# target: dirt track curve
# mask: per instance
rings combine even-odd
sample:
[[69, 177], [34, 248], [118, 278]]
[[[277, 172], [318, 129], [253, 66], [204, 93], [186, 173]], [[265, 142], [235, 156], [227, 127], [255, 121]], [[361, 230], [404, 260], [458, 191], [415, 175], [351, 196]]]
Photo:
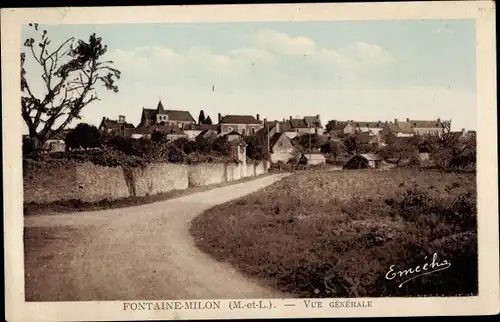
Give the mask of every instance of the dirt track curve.
[[26, 301], [85, 301], [108, 300], [140, 300], [252, 298], [278, 298], [286, 296], [242, 275], [229, 265], [217, 261], [199, 250], [188, 231], [191, 220], [210, 207], [235, 199], [256, 191], [283, 178], [282, 173], [245, 182], [160, 202], [133, 207], [90, 212], [25, 217], [25, 226], [30, 230], [57, 230], [71, 229], [68, 240], [51, 241], [47, 246], [36, 244], [37, 249], [25, 251]]

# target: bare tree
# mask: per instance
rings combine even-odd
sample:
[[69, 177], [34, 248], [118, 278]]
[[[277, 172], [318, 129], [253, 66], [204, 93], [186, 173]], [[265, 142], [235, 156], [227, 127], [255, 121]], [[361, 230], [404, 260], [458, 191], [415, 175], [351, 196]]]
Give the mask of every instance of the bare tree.
[[[47, 140], [59, 133], [75, 119], [80, 119], [80, 114], [83, 108], [92, 102], [99, 100], [94, 89], [97, 84], [103, 85], [108, 90], [118, 93], [118, 88], [115, 84], [115, 80], [120, 78], [120, 71], [111, 67], [112, 61], [102, 61], [101, 57], [107, 52], [107, 46], [102, 44], [102, 39], [94, 34], [90, 35], [88, 42], [81, 40], [76, 41], [73, 37], [67, 39], [54, 49], [50, 49], [51, 40], [47, 37], [47, 30], [40, 31], [36, 22], [30, 25], [38, 35], [39, 39], [29, 38], [24, 41], [26, 52], [21, 52], [21, 98], [22, 116], [27, 125], [30, 137], [33, 141], [35, 149], [39, 150]], [[33, 88], [37, 83], [28, 81], [24, 65], [28, 54], [41, 68], [41, 83], [44, 94], [37, 97]]]

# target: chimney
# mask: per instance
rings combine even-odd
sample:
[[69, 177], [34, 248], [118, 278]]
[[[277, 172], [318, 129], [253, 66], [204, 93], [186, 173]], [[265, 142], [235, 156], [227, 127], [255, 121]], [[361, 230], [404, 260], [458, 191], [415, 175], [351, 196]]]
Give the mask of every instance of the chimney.
[[406, 122], [410, 122], [410, 119], [408, 118], [406, 118]]
[[394, 119], [394, 122], [397, 123], [398, 123], [398, 119]]
[[291, 121], [292, 120], [292, 116], [289, 116], [289, 120]]
[[280, 128], [280, 123], [277, 121], [275, 121], [275, 125], [276, 133], [281, 133]]
[[316, 117], [319, 121], [320, 118], [320, 115], [318, 114], [317, 113]]
[[118, 123], [119, 122], [120, 123], [124, 123], [125, 121], [125, 116], [123, 115], [119, 115]]
[[285, 117], [284, 119], [283, 117], [283, 123], [287, 122], [286, 121]]
[[221, 113], [218, 113], [218, 123], [221, 123], [222, 118]]
[[258, 114], [256, 114], [256, 117], [257, 121], [260, 121], [260, 115]]
[[267, 118], [264, 118], [263, 121], [264, 126], [265, 125], [267, 121]]
[[438, 117], [437, 122], [440, 123], [441, 121], [440, 117], [439, 119]]
[[465, 134], [465, 128], [462, 128], [462, 134]]

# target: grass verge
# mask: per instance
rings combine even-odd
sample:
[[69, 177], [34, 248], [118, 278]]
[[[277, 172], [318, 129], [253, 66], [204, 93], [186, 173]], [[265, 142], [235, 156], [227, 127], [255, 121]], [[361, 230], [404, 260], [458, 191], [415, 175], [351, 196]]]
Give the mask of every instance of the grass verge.
[[[210, 209], [192, 222], [191, 231], [199, 248], [218, 259], [235, 265], [244, 273], [270, 281], [283, 291], [299, 297], [378, 297], [401, 296], [456, 296], [477, 294], [476, 174], [443, 173], [429, 170], [397, 169], [390, 171], [356, 170], [346, 171], [316, 171], [296, 173], [260, 191], [240, 199]], [[439, 268], [431, 269], [434, 253], [437, 257], [434, 262], [452, 264], [445, 269], [408, 280], [420, 274], [408, 272], [409, 268], [423, 267], [426, 262], [429, 271]], [[392, 266], [397, 276], [389, 280], [386, 276]]]

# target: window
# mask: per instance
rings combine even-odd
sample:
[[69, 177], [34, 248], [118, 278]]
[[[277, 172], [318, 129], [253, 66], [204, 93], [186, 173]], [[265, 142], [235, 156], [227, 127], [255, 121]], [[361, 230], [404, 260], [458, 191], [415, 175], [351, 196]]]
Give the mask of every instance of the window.
[[254, 127], [251, 128], [251, 133], [254, 134], [256, 133], [254, 132], [256, 132]]
[[245, 135], [246, 130], [244, 129], [242, 129], [241, 134], [244, 135]]
[[233, 130], [233, 128], [232, 127], [228, 127], [228, 132], [232, 132]]

